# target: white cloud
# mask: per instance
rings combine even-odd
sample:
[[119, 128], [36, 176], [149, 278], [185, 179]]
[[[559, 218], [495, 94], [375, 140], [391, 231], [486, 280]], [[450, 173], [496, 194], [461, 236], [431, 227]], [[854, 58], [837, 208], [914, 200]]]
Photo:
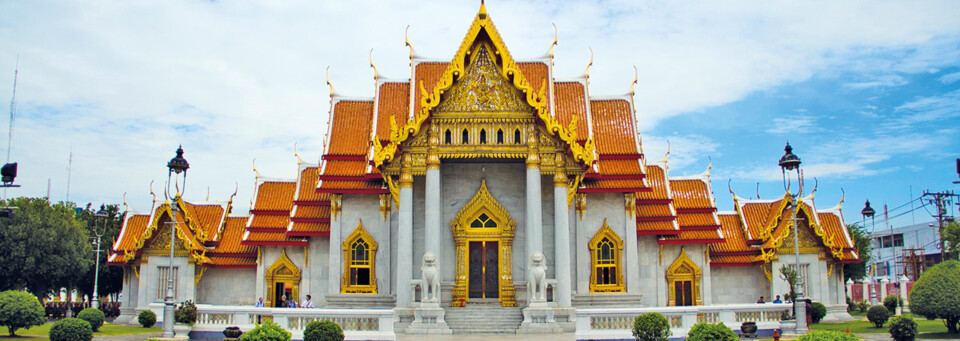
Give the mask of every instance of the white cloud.
[[776, 134], [800, 134], [809, 133], [818, 130], [816, 124], [816, 117], [807, 115], [795, 115], [788, 117], [778, 117], [773, 119], [772, 127], [766, 130], [767, 133]]
[[944, 84], [951, 84], [955, 82], [960, 81], [960, 72], [954, 72], [956, 73], [952, 73], [944, 75], [940, 77], [940, 81]]
[[900, 75], [880, 75], [870, 80], [857, 82], [853, 82], [845, 84], [846, 87], [857, 89], [881, 87], [893, 87], [908, 84], [908, 81]]
[[901, 105], [895, 108], [895, 112], [901, 115], [891, 120], [883, 123], [885, 127], [889, 128], [898, 129], [908, 128], [917, 124], [940, 121], [951, 118], [960, 116], [960, 90], [955, 90], [942, 95], [923, 97], [914, 100]]
[[661, 162], [669, 147], [670, 153], [667, 157], [672, 176], [673, 175], [696, 174], [704, 171], [709, 163], [708, 157], [722, 155], [718, 150], [720, 145], [705, 136], [697, 135], [683, 135], [675, 134], [667, 137], [649, 135], [645, 135], [642, 142], [643, 151], [648, 163]]

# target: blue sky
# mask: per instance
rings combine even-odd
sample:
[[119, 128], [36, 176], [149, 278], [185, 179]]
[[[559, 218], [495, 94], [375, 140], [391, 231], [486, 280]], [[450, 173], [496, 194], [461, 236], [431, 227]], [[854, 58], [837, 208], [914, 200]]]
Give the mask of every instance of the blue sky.
[[[582, 76], [594, 49], [590, 78], [592, 96], [627, 94], [636, 65], [639, 74], [635, 102], [645, 153], [650, 161], [662, 159], [669, 140], [671, 175], [702, 173], [712, 158], [712, 181], [720, 210], [733, 209], [727, 181], [739, 196], [754, 197], [771, 198], [783, 194], [777, 162], [788, 139], [804, 162], [809, 189], [817, 178], [817, 205], [822, 209], [835, 205], [846, 191], [845, 216], [854, 223], [866, 198], [880, 211], [884, 202], [895, 208], [926, 190], [960, 190], [953, 162], [960, 150], [960, 1], [807, 1], [787, 2], [563, 1], [491, 1], [486, 5], [514, 58], [522, 60], [543, 57], [554, 38], [553, 23], [559, 30], [554, 73], [558, 79]], [[71, 201], [120, 203], [125, 192], [132, 209], [145, 210], [150, 207], [149, 183], [159, 195], [166, 172], [165, 165], [181, 142], [191, 163], [188, 198], [224, 200], [239, 186], [236, 213], [245, 213], [254, 187], [253, 159], [263, 177], [292, 178], [296, 173], [294, 143], [303, 159], [316, 161], [322, 149], [329, 102], [325, 73], [327, 66], [336, 92], [348, 96], [373, 96], [373, 73], [369, 66], [370, 50], [381, 77], [407, 79], [410, 74], [403, 32], [409, 24], [409, 37], [417, 55], [445, 61], [453, 55], [479, 5], [477, 1], [326, 2], [322, 1], [243, 2], [171, 1], [158, 2], [0, 1], [0, 94], [12, 94], [13, 72], [19, 54], [20, 74], [12, 159], [20, 162], [20, 189], [10, 190], [9, 195], [45, 196], [49, 180], [53, 201], [67, 197], [68, 160], [72, 150]], [[931, 220], [920, 207], [915, 221]], [[909, 213], [893, 223], [912, 223]]]

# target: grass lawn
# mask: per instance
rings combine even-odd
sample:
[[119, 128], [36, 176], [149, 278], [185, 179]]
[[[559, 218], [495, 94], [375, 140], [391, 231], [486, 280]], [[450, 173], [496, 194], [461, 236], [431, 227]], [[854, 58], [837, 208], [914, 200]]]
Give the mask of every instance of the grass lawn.
[[[889, 323], [884, 324], [883, 328], [876, 328], [874, 324], [870, 322], [864, 317], [850, 314], [859, 319], [854, 321], [834, 323], [821, 323], [810, 325], [810, 330], [828, 330], [844, 332], [849, 328], [852, 333], [862, 334], [881, 333], [888, 334]], [[959, 339], [960, 335], [952, 334], [947, 334], [947, 330], [941, 319], [927, 320], [921, 317], [916, 317], [909, 313], [902, 316], [913, 318], [918, 325], [919, 334], [917, 339]]]
[[[40, 326], [35, 326], [29, 329], [17, 329], [18, 337], [10, 337], [9, 332], [7, 327], [0, 327], [0, 340], [22, 340], [38, 341], [49, 340], [49, 331], [53, 324], [50, 322]], [[120, 325], [109, 323], [105, 323], [98, 332], [94, 332], [94, 337], [102, 336], [136, 334], [162, 332], [160, 327], [144, 328], [142, 326]]]

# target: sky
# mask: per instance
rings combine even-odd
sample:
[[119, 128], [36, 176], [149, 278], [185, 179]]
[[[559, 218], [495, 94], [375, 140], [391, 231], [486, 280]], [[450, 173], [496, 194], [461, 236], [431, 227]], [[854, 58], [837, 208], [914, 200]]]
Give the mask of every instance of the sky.
[[[816, 185], [815, 199], [819, 210], [833, 207], [844, 197], [843, 211], [847, 223], [858, 223], [865, 199], [878, 210], [877, 229], [884, 227], [883, 204], [889, 205], [892, 226], [931, 221], [934, 210], [918, 199], [924, 191], [960, 191], [954, 161], [960, 153], [960, 1], [690, 1], [488, 1], [486, 7], [513, 57], [519, 61], [547, 55], [557, 27], [554, 76], [559, 79], [579, 77], [589, 68], [591, 96], [628, 94], [636, 66], [638, 78], [634, 99], [644, 153], [650, 162], [662, 160], [669, 146], [670, 176], [701, 174], [709, 166], [718, 209], [733, 210], [732, 189], [739, 197], [773, 199], [785, 193], [778, 162], [787, 140], [802, 159], [807, 193]], [[168, 161], [181, 143], [191, 166], [185, 196], [192, 201], [225, 201], [237, 190], [234, 214], [246, 214], [255, 185], [253, 164], [263, 177], [295, 179], [297, 156], [315, 162], [322, 153], [330, 100], [326, 71], [337, 95], [372, 98], [375, 85], [371, 57], [381, 78], [409, 79], [410, 69], [404, 31], [418, 56], [438, 60], [451, 59], [479, 8], [479, 1], [22, 1], [0, 0], [0, 98], [13, 95], [14, 72], [18, 69], [15, 117], [10, 161], [19, 162], [18, 188], [7, 190], [7, 196], [49, 197], [80, 203], [128, 203], [132, 210], [147, 211], [151, 205], [150, 185], [162, 201]]]

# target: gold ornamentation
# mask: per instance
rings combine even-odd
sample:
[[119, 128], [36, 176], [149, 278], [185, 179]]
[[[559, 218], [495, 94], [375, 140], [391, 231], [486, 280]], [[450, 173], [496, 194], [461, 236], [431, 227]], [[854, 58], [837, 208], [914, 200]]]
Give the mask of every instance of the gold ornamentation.
[[[344, 241], [341, 246], [344, 256], [344, 270], [341, 282], [341, 294], [377, 294], [376, 274], [375, 267], [376, 251], [378, 248], [378, 244], [374, 238], [364, 228], [361, 220], [356, 228]], [[369, 270], [369, 285], [351, 285], [351, 273], [354, 268], [364, 268]], [[355, 257], [354, 243], [362, 243], [363, 254], [359, 254]], [[363, 257], [366, 259], [359, 259]]]
[[[622, 267], [623, 247], [623, 242], [620, 238], [608, 225], [606, 219], [604, 219], [603, 225], [591, 239], [588, 245], [591, 257], [590, 288], [591, 293], [625, 292], [625, 289]], [[601, 268], [612, 268], [615, 275], [615, 283], [609, 284], [598, 283], [597, 276]], [[612, 253], [611, 257], [605, 259], [603, 252], [605, 248], [608, 252]]]
[[521, 91], [510, 84], [508, 79], [498, 69], [488, 50], [493, 49], [486, 43], [480, 43], [472, 50], [470, 63], [467, 67], [463, 76], [447, 91], [441, 103], [436, 107], [435, 112], [532, 112], [532, 108], [524, 102], [524, 97]]
[[554, 164], [555, 168], [554, 175], [554, 181], [555, 187], [566, 187], [567, 185], [568, 178], [563, 168], [565, 164], [565, 158], [563, 153], [555, 153]]
[[[418, 84], [421, 95], [420, 101], [421, 107], [401, 128], [391, 124], [390, 143], [378, 149], [373, 158], [374, 165], [378, 167], [389, 162], [395, 157], [400, 145], [420, 132], [423, 123], [427, 121], [436, 107], [441, 104], [442, 95], [453, 87], [455, 82], [465, 75], [471, 52], [481, 46], [489, 49], [488, 54], [497, 56], [494, 64], [502, 76], [512, 82], [513, 86], [523, 94], [527, 104], [534, 109], [535, 114], [544, 124], [545, 129], [565, 142], [575, 160], [585, 167], [589, 167], [594, 162], [595, 156], [593, 140], [589, 138], [583, 146], [578, 143], [576, 133], [572, 133], [560, 124], [558, 120], [551, 116], [548, 110], [547, 87], [546, 80], [540, 85], [538, 91], [528, 82], [510, 55], [492, 22], [481, 5], [481, 9], [478, 13], [455, 56], [431, 91], [427, 91], [426, 86], [422, 81]], [[474, 55], [473, 60], [477, 59]]]
[[633, 193], [625, 193], [624, 196], [625, 204], [624, 202], [625, 213], [628, 213], [632, 218], [635, 213], [636, 207], [636, 203], [635, 194]]
[[[466, 290], [469, 286], [467, 247], [470, 241], [497, 241], [499, 249], [498, 265], [499, 269], [499, 300], [504, 307], [511, 307], [516, 306], [512, 275], [512, 246], [515, 233], [516, 222], [511, 218], [507, 210], [503, 208], [489, 192], [485, 184], [485, 180], [481, 180], [480, 188], [473, 198], [461, 209], [456, 218], [451, 221], [452, 231], [456, 247], [456, 270], [455, 285], [453, 291], [453, 306], [461, 306], [462, 302], [470, 301]], [[495, 228], [472, 228], [471, 223], [484, 214], [497, 224]]]
[[575, 209], [579, 214], [580, 220], [583, 220], [583, 214], [586, 212], [587, 208], [586, 199], [586, 195], [582, 193], [579, 193], [575, 194]]
[[[796, 214], [802, 214], [806, 216], [808, 229], [800, 229], [799, 239], [801, 239], [800, 252], [805, 253], [819, 253], [824, 260], [828, 254], [837, 259], [843, 259], [843, 244], [828, 236], [824, 228], [813, 221], [816, 214], [811, 207], [800, 201], [795, 210]], [[762, 231], [763, 239], [773, 239], [771, 246], [766, 249], [762, 250], [761, 258], [768, 263], [776, 258], [780, 251], [793, 252], [792, 234], [795, 230], [792, 219], [785, 216], [787, 205], [794, 202], [790, 194], [786, 193], [774, 216], [769, 218]], [[781, 233], [777, 238], [773, 238], [772, 234], [783, 219], [788, 231]], [[791, 249], [785, 250], [785, 242]], [[811, 229], [815, 234], [810, 234]]]
[[195, 286], [199, 284], [199, 282], [207, 268], [207, 267], [200, 266], [196, 266], [195, 269]]
[[301, 271], [286, 254], [286, 250], [284, 248], [282, 253], [278, 259], [265, 271], [266, 291], [265, 295], [266, 299], [266, 307], [273, 307], [274, 289], [276, 283], [293, 283], [292, 296], [299, 301], [299, 286], [301, 278]]
[[681, 248], [680, 256], [667, 268], [666, 276], [668, 285], [668, 306], [677, 306], [676, 300], [675, 283], [678, 281], [690, 281], [695, 305], [703, 305], [700, 291], [702, 275], [701, 269], [686, 254], [684, 248]]
[[379, 194], [380, 204], [380, 213], [384, 221], [388, 219], [391, 210], [390, 203], [389, 194]]
[[330, 209], [331, 215], [334, 219], [338, 219], [342, 209], [341, 203], [342, 195], [340, 194], [330, 194]]

